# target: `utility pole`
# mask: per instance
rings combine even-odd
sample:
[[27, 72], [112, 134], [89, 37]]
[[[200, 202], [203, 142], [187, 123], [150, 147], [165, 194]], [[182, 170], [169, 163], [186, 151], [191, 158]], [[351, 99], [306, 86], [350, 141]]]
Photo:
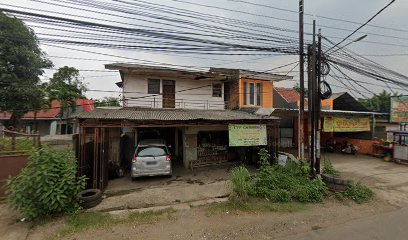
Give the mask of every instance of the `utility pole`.
[[318, 47], [317, 66], [316, 70], [317, 74], [316, 85], [317, 83], [316, 90], [316, 98], [315, 107], [316, 105], [315, 113], [316, 115], [315, 120], [316, 128], [315, 126], [316, 132], [315, 134], [316, 138], [316, 154], [315, 158], [316, 158], [315, 166], [316, 174], [320, 174], [320, 168], [321, 150], [320, 141], [321, 137], [320, 126], [321, 128], [321, 123], [320, 119], [321, 115], [321, 99], [320, 95], [321, 91], [321, 87], [322, 57], [321, 42], [322, 40], [321, 29], [319, 29], [318, 34]]
[[314, 179], [316, 176], [316, 172], [315, 168], [316, 162], [316, 112], [317, 89], [316, 61], [317, 60], [316, 47], [316, 41], [315, 37], [316, 33], [316, 22], [317, 21], [313, 20], [313, 41], [312, 45], [308, 47], [308, 107], [308, 114], [309, 118], [308, 125], [310, 134], [309, 139], [309, 158], [311, 170], [311, 174]]
[[308, 102], [307, 100], [308, 106], [307, 129], [308, 145], [307, 150], [308, 148], [308, 159], [310, 162], [310, 166], [312, 171], [313, 167], [312, 163], [313, 164], [312, 158], [313, 160], [312, 152], [313, 154], [312, 147], [312, 143], [313, 139], [312, 135], [313, 131], [312, 126], [312, 107], [313, 109], [312, 102], [313, 95], [312, 88], [312, 78], [313, 80], [312, 73], [312, 65], [313, 57], [312, 59], [313, 51], [313, 45], [308, 45], [307, 52], [307, 57], [308, 63], [307, 61], [308, 82], [308, 92], [307, 96]]
[[299, 82], [300, 88], [300, 99], [299, 106], [298, 129], [298, 156], [301, 160], [305, 159], [304, 152], [304, 99], [305, 95], [304, 84], [304, 0], [299, 0], [299, 64], [300, 84]]

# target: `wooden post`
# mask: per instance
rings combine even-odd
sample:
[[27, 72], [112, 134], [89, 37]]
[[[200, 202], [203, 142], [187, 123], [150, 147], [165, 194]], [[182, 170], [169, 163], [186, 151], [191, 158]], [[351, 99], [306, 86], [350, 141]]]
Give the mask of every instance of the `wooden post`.
[[33, 139], [33, 143], [34, 147], [37, 147], [37, 139], [38, 141], [36, 134], [34, 134], [32, 135]]
[[41, 148], [41, 138], [39, 137], [41, 137], [39, 133], [39, 131], [37, 131], [37, 138], [38, 144], [38, 148]]
[[12, 135], [11, 143], [12, 149], [12, 151], [15, 151], [16, 149], [16, 137], [15, 133], [11, 133]]

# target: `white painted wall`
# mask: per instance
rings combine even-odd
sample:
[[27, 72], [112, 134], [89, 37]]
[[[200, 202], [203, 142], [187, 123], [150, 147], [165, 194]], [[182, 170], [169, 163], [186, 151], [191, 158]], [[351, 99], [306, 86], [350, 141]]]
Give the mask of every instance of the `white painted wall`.
[[52, 121], [50, 124], [50, 130], [49, 135], [56, 135], [57, 127], [57, 121]]
[[[197, 80], [191, 79], [162, 78], [151, 76], [152, 77], [139, 76], [127, 74], [124, 79], [123, 90], [125, 99], [133, 99], [131, 100], [125, 100], [125, 106], [130, 107], [141, 107], [162, 108], [162, 95], [148, 94], [148, 78], [166, 80], [175, 80], [175, 88], [176, 108], [199, 109], [224, 109], [223, 83], [218, 81]], [[222, 83], [222, 97], [212, 97], [212, 83]], [[160, 93], [163, 89], [161, 80]], [[198, 89], [192, 89], [190, 88], [196, 88]]]

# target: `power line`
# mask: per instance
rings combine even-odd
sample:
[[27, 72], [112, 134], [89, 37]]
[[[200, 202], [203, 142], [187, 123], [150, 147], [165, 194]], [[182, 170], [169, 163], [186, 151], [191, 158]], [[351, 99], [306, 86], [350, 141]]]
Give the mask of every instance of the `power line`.
[[342, 40], [325, 52], [329, 52], [332, 49], [338, 46], [345, 41], [354, 34], [369, 23], [370, 22], [381, 13], [386, 9], [392, 4], [396, 1], [394, 0], [393, 0], [385, 6], [380, 10], [364, 23], [347, 36]]
[[[275, 7], [270, 5], [256, 3], [240, 0], [227, 0], [225, 1], [239, 2], [251, 5], [263, 7], [282, 11], [298, 14], [298, 12], [293, 10], [282, 8]], [[363, 24], [363, 23], [355, 21], [338, 18], [330, 17], [322, 15], [317, 15], [305, 13], [306, 16], [319, 18], [336, 21], [349, 23], [357, 25], [359, 25]], [[367, 24], [367, 26], [381, 29], [386, 29], [395, 31], [400, 32], [408, 32], [408, 30], [395, 28], [391, 27], [376, 25], [371, 24]]]

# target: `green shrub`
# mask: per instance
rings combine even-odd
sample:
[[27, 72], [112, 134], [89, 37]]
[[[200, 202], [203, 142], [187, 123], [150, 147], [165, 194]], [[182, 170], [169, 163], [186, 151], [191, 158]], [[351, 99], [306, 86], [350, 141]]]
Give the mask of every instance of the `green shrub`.
[[339, 194], [338, 198], [343, 199], [350, 199], [360, 204], [366, 202], [367, 202], [373, 198], [374, 194], [374, 192], [369, 188], [359, 183], [353, 183], [349, 188], [342, 192], [339, 192]]
[[290, 202], [292, 199], [291, 195], [287, 190], [283, 189], [277, 189], [268, 192], [269, 198], [272, 202], [276, 202], [285, 203]]
[[21, 173], [17, 176], [8, 180], [6, 187], [6, 193], [8, 196], [8, 202], [13, 208], [18, 210], [25, 217], [31, 220], [44, 216], [73, 212], [79, 209], [76, 197], [79, 191], [83, 190], [85, 186], [85, 177], [76, 178], [77, 167], [75, 157], [72, 151], [61, 150], [57, 150], [49, 148], [42, 148], [31, 153], [26, 167], [22, 169]]
[[327, 189], [326, 185], [319, 179], [315, 180], [310, 180], [309, 175], [309, 168], [307, 163], [302, 162], [299, 164], [292, 162], [287, 162], [286, 166], [283, 167], [278, 165], [270, 165], [266, 154], [261, 150], [260, 154], [261, 158], [261, 167], [259, 172], [254, 179], [254, 184], [250, 186], [249, 194], [256, 197], [264, 197], [269, 199], [274, 202], [288, 202], [292, 200], [297, 200], [301, 202], [318, 202], [322, 201]]
[[328, 174], [336, 177], [340, 177], [340, 172], [334, 168], [330, 160], [325, 160], [324, 162], [324, 166], [322, 170], [323, 175], [324, 174]]
[[250, 175], [249, 171], [243, 166], [238, 166], [240, 167], [235, 167], [231, 172], [231, 180], [233, 187], [233, 192], [235, 193], [235, 197], [236, 197], [241, 200], [245, 200], [246, 199], [248, 195], [249, 187], [248, 179]]

